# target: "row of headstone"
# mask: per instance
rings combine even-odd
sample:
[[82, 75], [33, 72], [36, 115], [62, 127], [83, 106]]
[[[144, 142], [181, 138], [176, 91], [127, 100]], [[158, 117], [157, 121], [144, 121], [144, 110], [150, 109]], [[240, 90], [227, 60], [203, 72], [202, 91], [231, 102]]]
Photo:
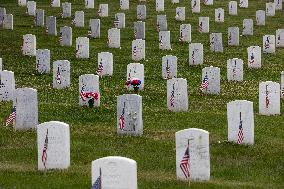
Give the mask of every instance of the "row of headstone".
[[27, 1], [26, 8], [27, 6], [27, 10], [26, 13], [30, 16], [35, 16], [36, 8], [36, 2], [34, 1]]

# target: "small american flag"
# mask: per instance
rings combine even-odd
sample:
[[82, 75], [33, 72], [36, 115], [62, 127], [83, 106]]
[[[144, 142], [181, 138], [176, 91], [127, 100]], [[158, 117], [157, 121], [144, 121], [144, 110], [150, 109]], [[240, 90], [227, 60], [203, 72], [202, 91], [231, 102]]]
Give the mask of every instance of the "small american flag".
[[109, 36], [108, 41], [108, 45], [112, 44], [111, 43], [111, 38]]
[[170, 78], [170, 66], [168, 64], [168, 59], [167, 59], [166, 72], [167, 75], [166, 78]]
[[102, 59], [101, 60], [98, 67], [97, 72], [96, 70], [97, 75], [100, 75], [101, 74], [103, 70], [103, 66]]
[[137, 46], [134, 46], [133, 49], [133, 56], [136, 57], [137, 55]]
[[195, 64], [195, 50], [193, 50], [192, 55], [192, 63]]
[[243, 122], [241, 118], [241, 111], [240, 113], [240, 121], [239, 126], [238, 137], [237, 144], [241, 144], [243, 142], [244, 138], [243, 132], [243, 128], [242, 124]]
[[37, 13], [35, 13], [34, 22], [34, 26], [37, 26]]
[[157, 31], [160, 31], [160, 25], [158, 21], [156, 28], [157, 28]]
[[119, 19], [117, 18], [115, 18], [114, 23], [113, 21], [114, 27], [118, 27], [120, 23]]
[[207, 75], [205, 75], [204, 80], [203, 78], [202, 82], [200, 86], [200, 90], [202, 90], [200, 91], [207, 90], [209, 85], [209, 81], [207, 80], [209, 80]]
[[93, 92], [85, 92], [84, 93], [83, 88], [80, 93], [80, 96], [83, 101], [85, 101], [89, 98], [93, 98], [94, 100], [98, 100], [99, 98], [99, 93]]
[[203, 30], [203, 22], [200, 22], [199, 27], [199, 32], [202, 32]]
[[232, 71], [233, 71], [233, 78], [237, 77], [236, 76], [236, 71], [237, 65], [236, 64], [236, 60], [234, 61], [235, 63], [234, 67]]
[[186, 179], [190, 178], [190, 170], [189, 172], [190, 166], [190, 159], [189, 150], [189, 146], [187, 146], [185, 153], [180, 163], [180, 167]]
[[42, 152], [42, 162], [46, 170], [47, 155], [48, 141], [48, 128], [47, 130], [45, 140]]
[[101, 8], [99, 8], [98, 12], [97, 12], [99, 16], [100, 16], [100, 15], [102, 12]]
[[174, 107], [175, 95], [175, 89], [174, 85], [176, 84], [173, 84], [173, 88], [171, 92], [170, 101], [170, 106], [173, 107]]
[[57, 84], [61, 84], [61, 77], [60, 72], [60, 68], [58, 67], [56, 75], [56, 78]]
[[281, 91], [282, 96], [284, 97], [284, 86]]
[[280, 33], [277, 38], [277, 43], [279, 46], [281, 38]]
[[47, 26], [46, 28], [46, 34], [50, 33], [49, 32], [49, 30]]
[[218, 19], [220, 22], [221, 18], [221, 13], [219, 11], [218, 15]]
[[53, 0], [50, 1], [50, 5], [52, 8], [53, 4]]
[[269, 96], [268, 85], [266, 85], [266, 99], [265, 100], [266, 108], [268, 108], [270, 103], [269, 97], [268, 94]]
[[62, 43], [63, 39], [62, 32], [60, 32], [59, 38], [59, 42]]
[[192, 10], [193, 9], [195, 8], [197, 4], [196, 0], [194, 0], [194, 2], [192, 6]]
[[162, 45], [163, 47], [163, 40], [162, 36], [161, 35], [159, 42], [161, 47]]
[[182, 30], [180, 33], [179, 40], [180, 42], [184, 40], [183, 38], [184, 38]]
[[266, 50], [267, 49], [270, 47], [270, 43], [269, 38], [268, 36], [265, 42], [265, 46], [264, 44]]
[[134, 39], [138, 38], [137, 37], [137, 32], [135, 28], [134, 30]]
[[124, 116], [125, 114], [125, 103], [124, 101], [124, 106], [122, 110], [122, 112], [119, 118], [119, 126], [120, 130], [124, 130], [125, 124]]
[[232, 35], [230, 31], [228, 38], [229, 43], [232, 43]]
[[6, 121], [6, 126], [10, 125], [16, 118], [16, 107], [15, 105], [12, 109], [12, 110], [9, 116]]
[[94, 184], [92, 185], [91, 189], [102, 189], [102, 188], [101, 184], [102, 186], [101, 179], [101, 168], [100, 170], [100, 175], [96, 180]]
[[252, 53], [250, 57], [249, 63], [252, 64], [255, 62], [254, 52], [252, 50]]

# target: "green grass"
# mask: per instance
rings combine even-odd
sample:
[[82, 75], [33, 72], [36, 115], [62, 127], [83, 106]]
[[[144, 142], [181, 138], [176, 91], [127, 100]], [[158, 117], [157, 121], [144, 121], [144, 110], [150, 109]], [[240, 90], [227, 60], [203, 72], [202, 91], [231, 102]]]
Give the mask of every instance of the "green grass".
[[[249, 9], [238, 9], [239, 16], [228, 16], [228, 0], [214, 0], [214, 6], [206, 6], [202, 5], [200, 14], [192, 14], [189, 7], [189, 0], [181, 0], [180, 5], [171, 5], [169, 0], [165, 0], [165, 11], [168, 21], [168, 27], [171, 32], [172, 51], [162, 51], [158, 49], [158, 34], [155, 30], [156, 17], [155, 0], [148, 0], [147, 5], [146, 40], [146, 60], [139, 62], [145, 65], [145, 89], [141, 94], [143, 98], [143, 112], [144, 134], [140, 137], [119, 137], [116, 133], [116, 96], [128, 93], [124, 88], [124, 82], [126, 78], [126, 65], [131, 62], [131, 43], [133, 39], [133, 23], [136, 19], [136, 7], [138, 1], [130, 0], [130, 10], [126, 11], [126, 28], [121, 30], [121, 49], [107, 49], [107, 31], [112, 25], [115, 13], [119, 12], [119, 0], [95, 0], [95, 9], [85, 9], [83, 1], [69, 0], [72, 4], [72, 14], [77, 10], [85, 10], [85, 28], [73, 28], [73, 47], [60, 47], [57, 37], [43, 35], [45, 28], [33, 28], [33, 17], [25, 16], [25, 7], [17, 7], [17, 0], [1, 0], [0, 7], [6, 7], [7, 13], [14, 14], [14, 31], [0, 29], [0, 55], [3, 59], [3, 69], [14, 71], [16, 79], [16, 87], [31, 87], [38, 90], [39, 108], [39, 122], [58, 120], [69, 124], [71, 131], [71, 167], [67, 170], [61, 171], [55, 170], [44, 172], [37, 171], [37, 147], [35, 130], [21, 132], [5, 127], [0, 128], [0, 188], [90, 188], [91, 182], [91, 161], [102, 157], [114, 155], [127, 157], [136, 160], [138, 165], [138, 184], [140, 189], [152, 188], [158, 189], [189, 188], [187, 183], [177, 181], [175, 174], [175, 132], [187, 128], [201, 128], [210, 132], [210, 144], [211, 178], [209, 182], [197, 183], [192, 183], [190, 188], [284, 188], [284, 122], [283, 115], [267, 117], [258, 114], [258, 85], [260, 81], [280, 81], [280, 72], [284, 70], [283, 62], [284, 56], [284, 49], [277, 49], [276, 55], [262, 55], [262, 68], [258, 70], [249, 70], [246, 63], [244, 69], [244, 81], [239, 83], [228, 82], [226, 78], [226, 61], [230, 58], [241, 58], [246, 62], [247, 58], [246, 47], [253, 45], [262, 46], [262, 36], [266, 34], [275, 34], [275, 29], [284, 28], [283, 22], [284, 18], [283, 11], [277, 11], [276, 16], [267, 18], [266, 25], [262, 27], [254, 26], [254, 36], [248, 37], [240, 37], [240, 47], [227, 47], [227, 27], [232, 26], [242, 27], [242, 19], [247, 18], [255, 18], [255, 11], [260, 9], [265, 10], [265, 0], [249, 0]], [[21, 56], [22, 35], [30, 33], [35, 34], [37, 38], [37, 48], [46, 48], [51, 50], [51, 62], [61, 59], [68, 59], [71, 63], [71, 88], [63, 90], [52, 89], [52, 75], [38, 75], [35, 71], [35, 58]], [[242, 99], [254, 101], [255, 123], [255, 144], [251, 146], [239, 146], [227, 142], [227, 130], [226, 103], [237, 99]], [[95, 73], [97, 65], [97, 53], [104, 51], [112, 52], [114, 56], [114, 75], [110, 78], [105, 77], [100, 80], [101, 100], [101, 107], [92, 109], [78, 107], [78, 79], [81, 74]], [[189, 102], [189, 111], [180, 113], [168, 112], [166, 104], [166, 82], [161, 77], [161, 60], [163, 56], [169, 54], [178, 56], [178, 76], [188, 80]], [[199, 42], [204, 44], [205, 65], [194, 67], [188, 67], [188, 45], [179, 43], [178, 39], [180, 22], [174, 21], [175, 6], [186, 6], [186, 22], [192, 24], [192, 36], [193, 42]], [[101, 38], [90, 40], [90, 58], [86, 60], [79, 60], [75, 58], [75, 38], [81, 36], [87, 36], [88, 20], [96, 17], [98, 3], [109, 3], [109, 18], [101, 18]], [[199, 86], [201, 79], [201, 68], [211, 65], [221, 67], [221, 96], [199, 96]], [[212, 53], [209, 49], [209, 34], [201, 34], [197, 32], [198, 16], [210, 16], [210, 32], [223, 32], [224, 53]], [[57, 15], [61, 12], [61, 8], [49, 8], [47, 0], [37, 0], [37, 7], [45, 10], [46, 16]], [[0, 122], [3, 126], [11, 108], [11, 102], [1, 102]], [[225, 23], [214, 23], [214, 9], [219, 7], [225, 8]], [[70, 25], [72, 19], [65, 19], [57, 18], [57, 26]], [[284, 111], [283, 100], [281, 111]]]

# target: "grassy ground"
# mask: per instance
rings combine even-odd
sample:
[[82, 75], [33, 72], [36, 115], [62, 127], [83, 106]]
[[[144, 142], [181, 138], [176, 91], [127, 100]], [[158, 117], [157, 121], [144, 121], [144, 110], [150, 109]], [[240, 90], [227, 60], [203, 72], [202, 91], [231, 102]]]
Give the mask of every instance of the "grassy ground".
[[[277, 11], [276, 16], [268, 18], [265, 27], [255, 26], [254, 37], [240, 37], [240, 47], [228, 47], [226, 42], [228, 26], [237, 26], [242, 28], [242, 19], [247, 18], [255, 18], [255, 11], [260, 9], [265, 10], [265, 0], [249, 0], [249, 9], [238, 9], [239, 16], [228, 16], [228, 0], [214, 0], [214, 6], [206, 6], [202, 5], [200, 14], [192, 14], [189, 7], [189, 0], [181, 0], [180, 5], [171, 5], [169, 0], [165, 1], [165, 13], [168, 19], [168, 27], [171, 32], [172, 51], [162, 51], [158, 49], [158, 34], [155, 30], [156, 17], [155, 0], [147, 1], [146, 44], [146, 60], [139, 62], [145, 64], [145, 89], [141, 94], [143, 98], [143, 111], [144, 133], [142, 137], [119, 137], [116, 133], [116, 96], [127, 93], [124, 87], [127, 64], [132, 62], [131, 57], [131, 42], [133, 38], [133, 23], [136, 19], [136, 6], [139, 1], [130, 0], [130, 10], [126, 11], [126, 28], [121, 31], [121, 49], [107, 49], [107, 31], [112, 25], [115, 13], [119, 12], [119, 0], [95, 0], [95, 9], [86, 10], [82, 0], [69, 0], [72, 4], [72, 14], [77, 10], [85, 11], [85, 28], [73, 28], [73, 46], [69, 48], [59, 46], [58, 37], [49, 37], [43, 34], [46, 29], [33, 27], [33, 17], [25, 16], [25, 8], [17, 6], [16, 0], [1, 0], [0, 7], [6, 7], [7, 13], [14, 14], [14, 31], [0, 29], [0, 55], [3, 59], [4, 69], [15, 71], [16, 87], [31, 87], [38, 90], [39, 104], [39, 123], [56, 120], [68, 123], [71, 129], [71, 165], [68, 170], [41, 172], [37, 171], [37, 151], [36, 134], [34, 130], [22, 132], [4, 127], [0, 128], [0, 188], [89, 188], [91, 184], [91, 161], [103, 157], [113, 155], [123, 156], [136, 160], [138, 165], [138, 180], [140, 189], [153, 188], [157, 189], [172, 188], [188, 188], [188, 184], [176, 180], [175, 171], [175, 132], [187, 128], [201, 128], [210, 132], [211, 178], [209, 182], [191, 184], [190, 188], [284, 188], [284, 120], [283, 115], [270, 117], [258, 115], [258, 85], [260, 81], [280, 81], [280, 72], [284, 70], [283, 62], [284, 56], [284, 49], [277, 49], [276, 55], [263, 55], [262, 69], [256, 70], [249, 70], [246, 63], [244, 69], [244, 81], [239, 83], [227, 82], [226, 75], [226, 60], [230, 58], [241, 58], [246, 62], [247, 57], [246, 48], [252, 45], [262, 45], [262, 36], [266, 34], [275, 34], [275, 29], [284, 28], [283, 23], [284, 18], [283, 11]], [[35, 58], [21, 56], [22, 35], [30, 33], [35, 34], [37, 38], [37, 48], [46, 48], [51, 50], [51, 61], [62, 59], [68, 59], [71, 63], [71, 88], [63, 90], [52, 89], [52, 75], [38, 75], [35, 71]], [[228, 143], [227, 136], [226, 103], [237, 99], [242, 99], [254, 101], [255, 123], [255, 146], [240, 146]], [[102, 96], [100, 108], [91, 109], [78, 107], [78, 79], [80, 75], [88, 73], [95, 73], [97, 65], [97, 52], [108, 51], [114, 53], [114, 77], [100, 79], [100, 87]], [[168, 54], [176, 55], [178, 59], [178, 76], [188, 80], [189, 102], [189, 112], [173, 113], [168, 111], [166, 105], [166, 82], [161, 77], [161, 57]], [[188, 67], [188, 45], [179, 43], [178, 39], [180, 22], [174, 20], [176, 6], [186, 6], [186, 22], [192, 24], [192, 36], [193, 42], [199, 42], [204, 44], [205, 61], [203, 66]], [[88, 28], [88, 19], [96, 17], [98, 3], [109, 3], [109, 18], [101, 18], [101, 38], [90, 40], [90, 60], [76, 60], [75, 55], [75, 37], [86, 36]], [[199, 96], [199, 88], [202, 68], [211, 65], [221, 67], [221, 96]], [[223, 32], [224, 53], [213, 53], [209, 51], [209, 34], [201, 34], [197, 32], [198, 16], [210, 16], [210, 32]], [[61, 8], [49, 8], [47, 0], [37, 0], [37, 7], [46, 10], [46, 16], [60, 14]], [[11, 102], [1, 102], [0, 121], [2, 126], [11, 108]], [[225, 8], [225, 23], [214, 23], [214, 9], [219, 7]], [[70, 25], [71, 19], [57, 19], [57, 26]], [[284, 109], [282, 100], [282, 114]]]

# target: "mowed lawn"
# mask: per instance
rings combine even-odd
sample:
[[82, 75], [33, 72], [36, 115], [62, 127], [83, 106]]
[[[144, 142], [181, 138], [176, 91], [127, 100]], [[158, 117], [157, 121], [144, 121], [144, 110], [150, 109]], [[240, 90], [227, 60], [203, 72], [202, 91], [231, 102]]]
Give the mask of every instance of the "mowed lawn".
[[[281, 100], [281, 116], [262, 116], [258, 114], [258, 86], [260, 81], [273, 81], [280, 82], [280, 74], [283, 70], [284, 49], [278, 48], [276, 54], [262, 55], [262, 68], [257, 70], [247, 69], [247, 47], [254, 45], [262, 46], [262, 36], [266, 34], [275, 34], [276, 29], [284, 27], [284, 17], [283, 10], [277, 11], [275, 17], [267, 17], [266, 26], [254, 26], [254, 35], [249, 37], [240, 36], [240, 47], [227, 47], [227, 27], [238, 26], [241, 33], [243, 19], [250, 18], [255, 20], [255, 10], [265, 10], [265, 0], [249, 0], [249, 9], [238, 9], [238, 16], [228, 16], [228, 0], [214, 0], [214, 6], [201, 6], [201, 13], [192, 15], [189, 0], [180, 0], [179, 4], [172, 5], [169, 0], [165, 0], [165, 11], [159, 14], [167, 14], [168, 28], [171, 32], [172, 51], [163, 51], [158, 49], [158, 33], [156, 29], [156, 21], [155, 0], [140, 3], [136, 0], [130, 0], [130, 10], [119, 11], [119, 0], [95, 0], [95, 9], [85, 9], [83, 0], [69, 0], [72, 4], [72, 15], [77, 10], [83, 10], [85, 14], [85, 28], [73, 28], [73, 47], [60, 47], [58, 37], [45, 35], [45, 28], [33, 27], [33, 16], [27, 16], [25, 7], [19, 7], [16, 0], [0, 0], [0, 7], [5, 7], [8, 13], [14, 14], [14, 31], [0, 29], [0, 55], [3, 59], [3, 69], [15, 72], [16, 87], [29, 87], [37, 89], [39, 102], [39, 123], [56, 120], [70, 124], [71, 136], [71, 166], [66, 170], [55, 170], [43, 172], [37, 170], [37, 143], [35, 130], [23, 131], [16, 131], [11, 127], [6, 128], [4, 124], [12, 106], [12, 102], [0, 102], [0, 188], [91, 188], [91, 161], [106, 156], [121, 156], [134, 159], [138, 166], [138, 185], [140, 189], [178, 189], [189, 188], [188, 183], [176, 181], [175, 148], [175, 132], [189, 128], [199, 128], [209, 131], [210, 137], [211, 180], [207, 182], [191, 183], [190, 188], [284, 188], [284, 104]], [[116, 96], [128, 93], [124, 86], [127, 64], [131, 63], [131, 43], [133, 39], [133, 23], [136, 19], [136, 8], [138, 4], [147, 4], [146, 37], [146, 60], [139, 62], [145, 65], [145, 90], [140, 93], [143, 98], [143, 120], [144, 134], [140, 137], [121, 137], [116, 134]], [[38, 75], [35, 70], [35, 57], [21, 56], [22, 36], [25, 34], [35, 34], [37, 39], [37, 48], [51, 49], [51, 66], [53, 61], [65, 59], [71, 61], [71, 87], [63, 90], [52, 89], [52, 73], [48, 75]], [[234, 100], [248, 100], [254, 102], [255, 124], [255, 144], [251, 146], [238, 145], [227, 142], [227, 117], [226, 104]], [[101, 106], [93, 109], [79, 107], [79, 93], [78, 84], [80, 75], [90, 73], [95, 74], [97, 66], [97, 53], [107, 51], [114, 54], [114, 76], [100, 78]], [[178, 77], [187, 79], [189, 96], [189, 111], [177, 113], [168, 112], [166, 102], [166, 81], [161, 78], [162, 58], [165, 54], [178, 56]], [[100, 3], [109, 3], [109, 18], [101, 18], [101, 39], [90, 39], [90, 58], [86, 60], [75, 59], [75, 37], [87, 36], [89, 18], [97, 18], [97, 10]], [[179, 26], [183, 23], [190, 23], [192, 27], [192, 41], [204, 44], [204, 65], [192, 67], [188, 66], [188, 44], [178, 42]], [[201, 68], [212, 65], [221, 68], [221, 94], [217, 96], [211, 95], [200, 96]], [[199, 34], [198, 29], [198, 16], [210, 16], [210, 32], [223, 32], [224, 53], [212, 53], [209, 49], [209, 34]], [[126, 12], [126, 28], [121, 30], [121, 49], [108, 49], [107, 44], [107, 30], [113, 26], [114, 14], [120, 12]], [[227, 82], [226, 70], [227, 59], [239, 58], [244, 60], [244, 82]], [[45, 16], [57, 16], [57, 27], [71, 26], [71, 19], [60, 19], [61, 8], [50, 8], [48, 0], [37, 0], [37, 8], [45, 9]], [[174, 19], [176, 6], [186, 6], [186, 22], [179, 22]], [[225, 23], [214, 23], [214, 8], [225, 8]]]

